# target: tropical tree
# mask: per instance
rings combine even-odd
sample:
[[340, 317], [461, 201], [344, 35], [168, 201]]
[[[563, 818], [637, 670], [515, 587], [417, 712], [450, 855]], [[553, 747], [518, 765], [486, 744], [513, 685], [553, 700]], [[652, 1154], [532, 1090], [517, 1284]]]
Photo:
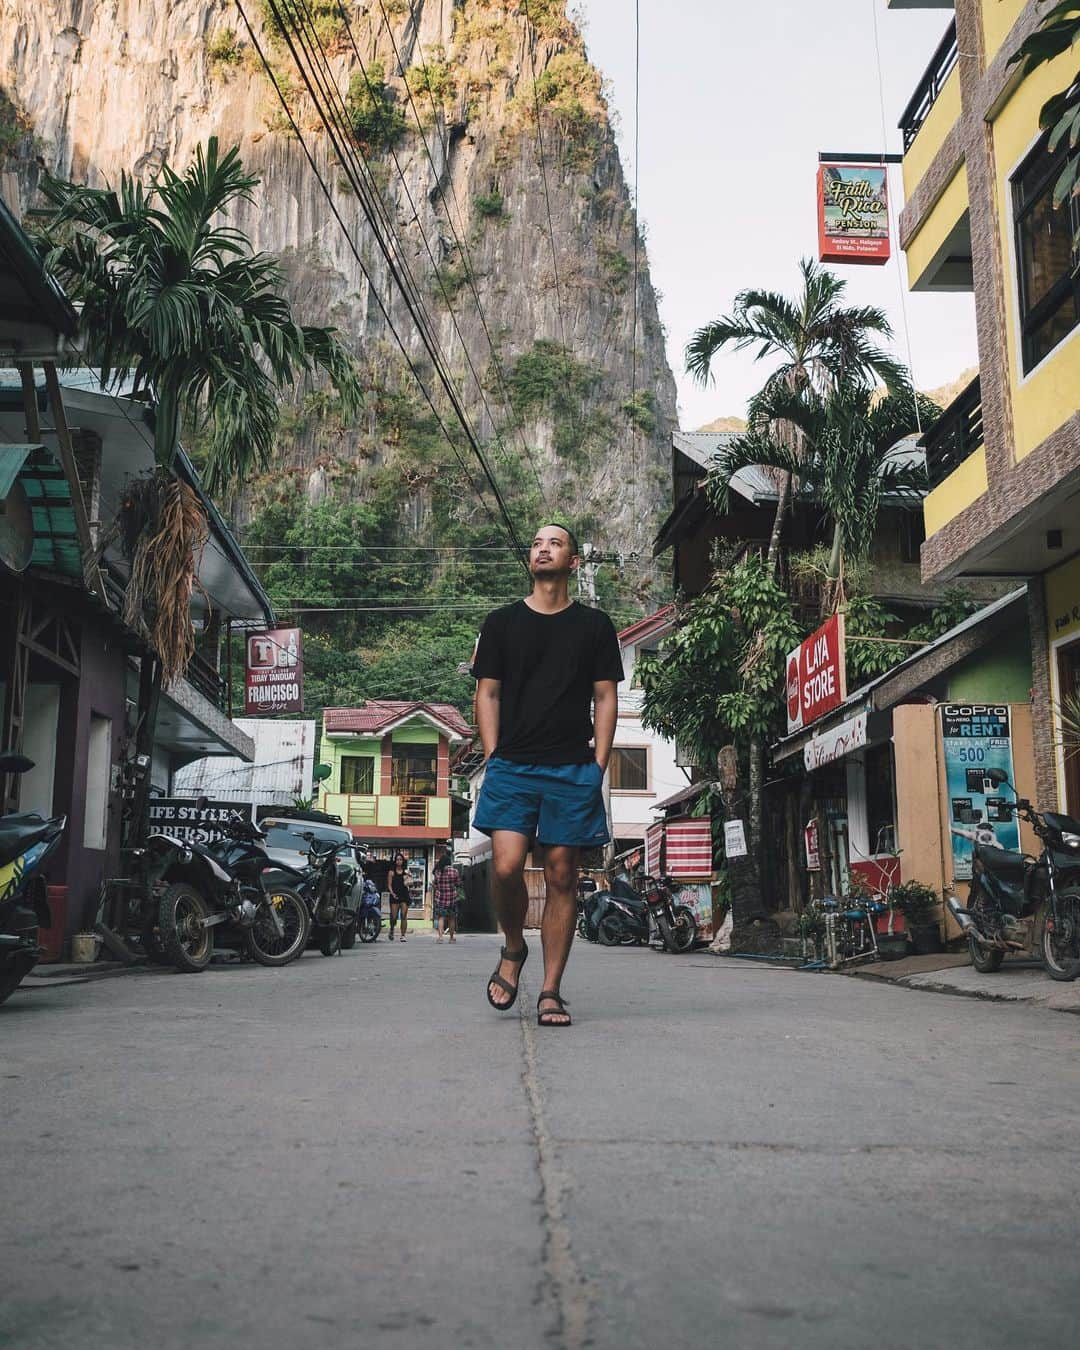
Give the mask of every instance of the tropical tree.
[[[721, 351], [756, 349], [756, 359], [774, 360], [777, 364], [748, 408], [750, 428], [760, 433], [770, 420], [769, 400], [781, 392], [798, 397], [807, 392], [821, 396], [843, 384], [871, 386], [878, 382], [890, 387], [903, 381], [902, 367], [878, 345], [878, 340], [891, 338], [892, 329], [883, 310], [872, 307], [842, 307], [846, 283], [810, 259], [801, 260], [802, 291], [794, 300], [772, 291], [749, 289], [738, 294], [732, 314], [712, 321], [696, 331], [685, 349], [686, 370], [703, 386], [711, 380], [713, 361]], [[783, 523], [792, 491], [792, 470], [779, 470], [779, 496], [768, 551], [769, 565], [777, 567]], [[781, 423], [774, 431], [797, 459], [802, 449], [801, 434], [797, 426]]]
[[[832, 526], [832, 545], [826, 568], [825, 606], [831, 613], [843, 603], [845, 570], [866, 560], [876, 531], [878, 515], [885, 497], [893, 497], [916, 509], [926, 491], [926, 467], [900, 442], [940, 414], [940, 409], [899, 377], [892, 392], [882, 396], [862, 382], [844, 383], [822, 395], [810, 389], [796, 395], [783, 387], [774, 387], [760, 397], [760, 424], [728, 442], [713, 462], [708, 482], [710, 494], [721, 508], [726, 506], [732, 478], [740, 469], [754, 465], [768, 468], [799, 481], [801, 493], [820, 506]], [[799, 451], [774, 430], [779, 425], [795, 427], [799, 434]]]
[[237, 484], [270, 462], [283, 392], [319, 369], [331, 378], [348, 416], [360, 396], [354, 363], [331, 329], [300, 325], [283, 294], [284, 278], [276, 259], [253, 251], [248, 238], [224, 221], [229, 209], [251, 200], [259, 179], [244, 172], [237, 148], [221, 154], [213, 137], [181, 176], [167, 166], [148, 187], [124, 173], [118, 190], [89, 188], [46, 176], [41, 189], [54, 208], [40, 239], [46, 263], [81, 305], [86, 359], [99, 366], [106, 387], [131, 380], [131, 396], [153, 399], [156, 473], [128, 487], [114, 529], [132, 564], [124, 616], [151, 639], [167, 681], [184, 670], [195, 645], [189, 604], [207, 526], [198, 498], [173, 472], [183, 424], [200, 435], [206, 446], [206, 483], [212, 493]]
[[[1064, 143], [1069, 153], [1054, 188], [1054, 206], [1060, 208], [1071, 198], [1080, 198], [1080, 70], [1076, 70], [1067, 87], [1047, 100], [1040, 112], [1040, 127], [1050, 129], [1048, 147], [1053, 154]], [[1028, 37], [1011, 59], [1010, 64], [1022, 62], [1022, 74], [1026, 76], [1043, 64], [1053, 60], [1080, 44], [1080, 2], [1066, 0], [1045, 13], [1038, 28]], [[1074, 268], [1080, 269], [1080, 213], [1074, 217]]]

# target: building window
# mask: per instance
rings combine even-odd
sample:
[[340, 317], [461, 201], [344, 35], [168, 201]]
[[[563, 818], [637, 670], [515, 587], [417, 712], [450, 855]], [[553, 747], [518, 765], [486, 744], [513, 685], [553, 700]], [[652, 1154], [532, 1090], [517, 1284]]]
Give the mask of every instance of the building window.
[[341, 792], [346, 794], [371, 795], [374, 791], [374, 759], [370, 756], [343, 756], [341, 760]]
[[891, 741], [868, 749], [865, 758], [867, 829], [870, 856], [895, 853], [895, 835], [894, 777]]
[[394, 744], [392, 750], [391, 793], [397, 796], [437, 796], [437, 748], [433, 745]]
[[1053, 204], [1054, 187], [1065, 166], [1068, 153], [1064, 143], [1052, 154], [1045, 138], [1012, 178], [1012, 186], [1019, 279], [1023, 370], [1029, 372], [1080, 323], [1080, 280], [1073, 240], [1080, 227], [1080, 199], [1074, 196], [1057, 210]]
[[614, 747], [612, 753], [609, 765], [611, 790], [627, 791], [648, 791], [648, 752], [646, 747]]

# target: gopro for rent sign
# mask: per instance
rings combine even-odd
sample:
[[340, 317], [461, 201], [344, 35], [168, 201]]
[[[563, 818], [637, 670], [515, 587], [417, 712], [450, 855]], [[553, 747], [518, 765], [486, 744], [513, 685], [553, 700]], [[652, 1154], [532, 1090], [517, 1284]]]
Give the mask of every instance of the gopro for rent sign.
[[838, 614], [832, 617], [788, 655], [786, 666], [786, 688], [787, 726], [789, 734], [803, 729], [842, 704], [846, 697], [846, 676], [844, 654], [844, 619]]
[[303, 712], [303, 666], [301, 629], [289, 628], [248, 635], [245, 668], [245, 716]]

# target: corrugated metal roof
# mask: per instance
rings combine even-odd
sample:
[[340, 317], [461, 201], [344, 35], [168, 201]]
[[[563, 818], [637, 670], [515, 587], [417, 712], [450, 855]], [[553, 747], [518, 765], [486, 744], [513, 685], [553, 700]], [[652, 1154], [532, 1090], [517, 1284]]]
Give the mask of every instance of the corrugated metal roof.
[[358, 708], [325, 708], [324, 713], [324, 727], [328, 734], [350, 733], [376, 734], [413, 716], [421, 716], [440, 723], [457, 736], [468, 737], [472, 729], [459, 711], [451, 704], [419, 701], [389, 700], [369, 700]]
[[251, 764], [238, 758], [211, 757], [197, 760], [177, 771], [174, 778], [174, 792], [181, 796], [197, 796], [203, 794], [215, 799], [278, 806], [291, 805], [295, 797], [311, 797], [316, 733], [316, 721], [260, 718], [237, 718], [234, 724], [254, 740], [256, 756]]

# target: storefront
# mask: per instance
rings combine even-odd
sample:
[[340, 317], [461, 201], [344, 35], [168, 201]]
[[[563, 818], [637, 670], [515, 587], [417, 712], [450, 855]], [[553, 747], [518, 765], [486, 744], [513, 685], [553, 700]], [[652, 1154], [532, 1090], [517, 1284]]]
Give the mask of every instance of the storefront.
[[[966, 887], [973, 841], [985, 838], [1004, 848], [1031, 848], [1034, 841], [1018, 830], [1001, 792], [985, 777], [989, 768], [1004, 768], [1020, 796], [1035, 793], [1026, 588], [986, 607], [885, 674], [859, 688], [811, 726], [785, 738], [774, 747], [773, 762], [779, 766], [802, 759], [803, 775], [790, 783], [806, 805], [802, 857], [811, 895], [842, 895], [861, 882], [882, 893], [892, 882], [917, 880], [941, 893], [955, 881]], [[950, 918], [947, 936], [955, 936]]]

